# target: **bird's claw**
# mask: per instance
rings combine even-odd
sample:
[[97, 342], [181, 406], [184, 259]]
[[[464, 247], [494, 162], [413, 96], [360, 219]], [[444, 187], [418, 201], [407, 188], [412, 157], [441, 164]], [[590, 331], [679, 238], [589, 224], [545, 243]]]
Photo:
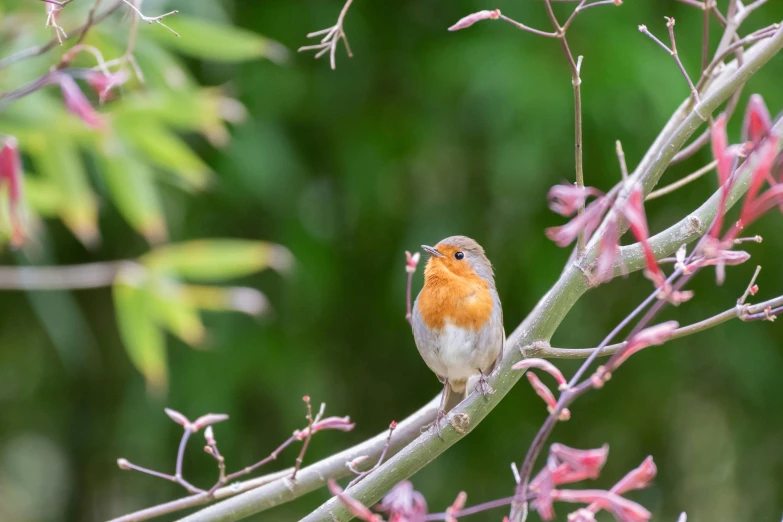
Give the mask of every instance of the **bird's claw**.
[[437, 435], [443, 441], [443, 433], [441, 425], [442, 420], [448, 417], [447, 413], [442, 409], [438, 409], [434, 422], [429, 425], [426, 429], [434, 428]]
[[488, 395], [492, 395], [496, 392], [491, 386], [488, 382], [487, 378], [482, 373], [476, 385], [476, 391], [481, 393], [485, 400], [488, 400]]

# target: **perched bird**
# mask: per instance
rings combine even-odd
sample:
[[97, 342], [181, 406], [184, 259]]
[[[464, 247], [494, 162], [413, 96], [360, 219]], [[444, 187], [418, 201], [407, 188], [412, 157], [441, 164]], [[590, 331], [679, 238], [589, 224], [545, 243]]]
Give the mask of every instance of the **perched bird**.
[[440, 436], [440, 420], [467, 396], [467, 382], [470, 377], [479, 375], [477, 387], [484, 395], [493, 393], [485, 378], [502, 358], [505, 337], [501, 303], [495, 286], [493, 269], [482, 247], [473, 239], [463, 236], [452, 236], [441, 241], [434, 247], [422, 245], [422, 249], [429, 255], [424, 272], [424, 286], [417, 297], [412, 310], [412, 326], [416, 346], [425, 362], [445, 385], [435, 425]]

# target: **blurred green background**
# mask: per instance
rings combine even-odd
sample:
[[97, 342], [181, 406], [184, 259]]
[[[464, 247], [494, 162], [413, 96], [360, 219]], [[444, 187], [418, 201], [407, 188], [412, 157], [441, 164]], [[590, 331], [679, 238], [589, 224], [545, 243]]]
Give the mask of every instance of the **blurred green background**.
[[[285, 63], [263, 59], [262, 53], [281, 58], [277, 46], [234, 56], [193, 39], [174, 47], [162, 26], [140, 24], [136, 51], [148, 85], [130, 84], [100, 110], [115, 121], [116, 144], [138, 146], [126, 132], [136, 123], [162, 129], [180, 145], [126, 153], [133, 167], [116, 189], [91, 156], [107, 139], [64, 112], [58, 87], [49, 87], [0, 111], [0, 129], [18, 136], [35, 196], [55, 194], [51, 208], [37, 200], [41, 223], [24, 251], [3, 251], [2, 264], [71, 264], [133, 258], [148, 252], [155, 235], [128, 204], [118, 202], [133, 180], [147, 176], [154, 193], [145, 212], [165, 225], [170, 242], [217, 237], [272, 241], [291, 249], [297, 264], [291, 276], [268, 271], [229, 281], [263, 291], [273, 309], [261, 319], [225, 312], [205, 312], [205, 350], [194, 350], [172, 335], [166, 339], [169, 371], [168, 394], [152, 396], [123, 348], [109, 288], [71, 292], [5, 292], [0, 295], [0, 519], [11, 521], [103, 520], [184, 495], [177, 485], [116, 468], [117, 457], [164, 471], [172, 470], [181, 430], [161, 410], [169, 406], [193, 418], [211, 411], [232, 416], [214, 431], [231, 470], [262, 458], [304, 423], [303, 394], [327, 403], [327, 415], [350, 415], [357, 425], [352, 433], [324, 432], [313, 439], [306, 464], [359, 442], [410, 414], [439, 391], [441, 385], [420, 359], [404, 316], [404, 252], [457, 233], [478, 239], [494, 263], [508, 331], [514, 328], [556, 279], [569, 253], [546, 240], [543, 229], [564, 222], [545, 207], [548, 187], [573, 177], [573, 110], [570, 77], [558, 43], [489, 21], [454, 34], [445, 29], [469, 12], [491, 7], [532, 26], [549, 30], [543, 4], [539, 0], [355, 2], [344, 23], [355, 57], [338, 50], [336, 71], [310, 53], [296, 54], [308, 33], [334, 24], [341, 1], [147, 1], [142, 4], [147, 15], [178, 9], [181, 16], [241, 28], [275, 40], [291, 50]], [[779, 520], [783, 508], [782, 328], [777, 324], [735, 322], [634, 356], [603, 390], [581, 399], [551, 440], [582, 448], [610, 444], [610, 457], [597, 487], [608, 487], [651, 453], [660, 469], [654, 487], [628, 496], [647, 506], [658, 520], [673, 520], [684, 509], [691, 520]], [[682, 61], [695, 79], [700, 60], [701, 12], [672, 0], [627, 0], [623, 6], [595, 8], [582, 13], [568, 34], [573, 53], [582, 55], [586, 182], [605, 190], [619, 178], [614, 141], [620, 138], [632, 169], [688, 91], [671, 57], [638, 32], [641, 23], [665, 41], [664, 16], [674, 16]], [[471, 505], [511, 494], [510, 461], [520, 461], [547, 412], [524, 381], [473, 433], [411, 479], [435, 511], [442, 511], [464, 489]], [[753, 227], [765, 243], [748, 245], [752, 261], [729, 270], [726, 284], [718, 288], [707, 270], [694, 281], [695, 299], [663, 315], [687, 324], [731, 307], [761, 263], [759, 301], [782, 293], [780, 215], [773, 215]], [[592, 347], [650, 290], [650, 283], [635, 273], [589, 292], [573, 309], [553, 339], [555, 346]], [[0, 56], [48, 40], [43, 3], [6, 0], [0, 8]], [[73, 141], [84, 172], [79, 188], [45, 187], [33, 143], [42, 151]], [[717, 187], [714, 176], [646, 206], [653, 232], [679, 220]], [[778, 56], [747, 85], [739, 114], [751, 92], [762, 93], [773, 115], [783, 109], [783, 56]], [[63, 53], [60, 48], [0, 71], [0, 91], [15, 89], [46, 71]], [[131, 17], [115, 15], [95, 30], [92, 42], [113, 59], [125, 48]], [[198, 435], [185, 458], [185, 477], [202, 488], [213, 484], [217, 467], [201, 450]], [[324, 489], [251, 519], [296, 521], [329, 497]], [[772, 1], [749, 19], [745, 32], [782, 20], [783, 5]], [[661, 183], [674, 181], [711, 160], [707, 150], [666, 172]], [[68, 6], [60, 19], [66, 30], [83, 21], [91, 2], [80, 0]], [[298, 449], [292, 449], [266, 471], [293, 464]], [[470, 520], [500, 520], [502, 510], [473, 516]], [[85, 246], [73, 232], [101, 237]], [[562, 21], [574, 4], [557, 4]], [[731, 127], [733, 141], [739, 140], [739, 115]], [[573, 506], [555, 505], [561, 521]], [[56, 178], [64, 164], [55, 159], [50, 173]], [[718, 44], [718, 25], [712, 24], [712, 45]], [[414, 279], [414, 293], [421, 286], [421, 270]], [[571, 373], [576, 361], [558, 364]], [[84, 56], [77, 66], [94, 65]]]

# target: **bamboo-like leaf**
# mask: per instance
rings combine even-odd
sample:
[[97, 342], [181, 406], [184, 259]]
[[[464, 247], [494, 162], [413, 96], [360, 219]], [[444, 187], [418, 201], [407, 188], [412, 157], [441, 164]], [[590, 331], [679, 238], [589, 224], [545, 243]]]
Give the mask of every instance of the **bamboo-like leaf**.
[[165, 337], [152, 314], [154, 307], [152, 298], [144, 288], [137, 286], [133, 280], [136, 276], [135, 272], [141, 267], [133, 267], [120, 273], [113, 288], [113, 295], [119, 333], [131, 361], [144, 377], [151, 392], [158, 394], [165, 392], [167, 385], [167, 361], [165, 347]]
[[181, 277], [197, 281], [210, 280], [224, 280], [248, 275], [266, 268], [272, 268], [282, 271], [289, 269], [292, 263], [291, 253], [282, 246], [266, 242], [228, 239], [213, 239], [211, 240], [198, 240], [160, 247], [141, 258], [140, 262], [150, 269], [165, 273], [173, 273]]
[[63, 204], [59, 207], [59, 215], [68, 228], [84, 243], [88, 245], [94, 244], [99, 238], [97, 223], [97, 204], [93, 193], [90, 188], [83, 162], [78, 149], [69, 139], [67, 134], [53, 136], [40, 135], [35, 139], [28, 142], [28, 149], [39, 172], [47, 180], [55, 185], [60, 192]]
[[203, 342], [205, 335], [205, 330], [195, 303], [179, 284], [169, 281], [156, 284], [154, 288], [154, 297], [155, 315], [160, 325], [164, 327], [183, 341], [193, 347], [197, 347]]
[[151, 243], [159, 243], [167, 238], [167, 228], [165, 219], [154, 182], [152, 173], [148, 165], [140, 161], [134, 156], [126, 152], [119, 143], [113, 142], [103, 148], [100, 158], [100, 171], [105, 178], [112, 198], [120, 212], [128, 223]]
[[274, 61], [284, 61], [287, 57], [287, 49], [279, 43], [249, 31], [226, 25], [218, 24], [202, 19], [189, 17], [181, 13], [167, 19], [167, 24], [179, 33], [180, 38], [167, 31], [150, 31], [150, 36], [165, 45], [189, 56], [201, 59], [229, 62], [243, 61], [261, 58], [267, 58]]
[[175, 174], [183, 183], [192, 188], [203, 189], [209, 181], [211, 172], [208, 166], [178, 137], [163, 127], [148, 121], [144, 124], [129, 125], [122, 130], [123, 133], [133, 145], [153, 163]]
[[66, 203], [66, 199], [56, 184], [49, 180], [39, 177], [26, 175], [24, 197], [27, 204], [34, 212], [42, 216], [49, 217], [57, 216]]

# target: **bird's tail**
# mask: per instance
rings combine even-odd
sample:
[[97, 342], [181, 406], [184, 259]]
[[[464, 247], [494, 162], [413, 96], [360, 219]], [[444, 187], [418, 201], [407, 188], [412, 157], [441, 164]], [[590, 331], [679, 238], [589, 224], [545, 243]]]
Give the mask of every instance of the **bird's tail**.
[[448, 386], [444, 387], [444, 392], [446, 396], [443, 402], [444, 406], [443, 407], [445, 413], [449, 412], [467, 397], [467, 390], [466, 381], [458, 381], [454, 382], [450, 381]]

